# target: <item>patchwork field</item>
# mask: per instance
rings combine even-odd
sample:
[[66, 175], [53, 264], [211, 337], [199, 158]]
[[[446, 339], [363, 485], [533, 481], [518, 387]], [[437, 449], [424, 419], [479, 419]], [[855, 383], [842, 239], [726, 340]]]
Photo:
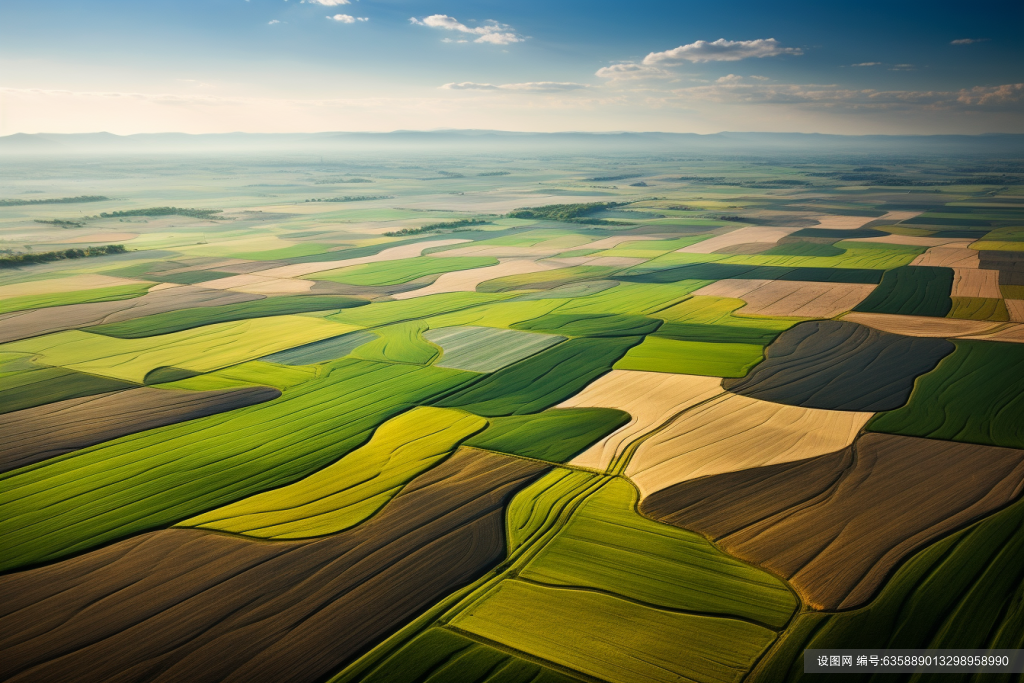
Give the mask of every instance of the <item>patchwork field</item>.
[[503, 683], [773, 683], [802, 680], [805, 648], [1024, 648], [1024, 255], [1024, 206], [1014, 165], [973, 173], [977, 158], [949, 167], [935, 159], [788, 158], [514, 155], [421, 157], [411, 153], [312, 161], [274, 158], [75, 160], [0, 172], [0, 238], [0, 654], [0, 679], [28, 683], [76, 682]]

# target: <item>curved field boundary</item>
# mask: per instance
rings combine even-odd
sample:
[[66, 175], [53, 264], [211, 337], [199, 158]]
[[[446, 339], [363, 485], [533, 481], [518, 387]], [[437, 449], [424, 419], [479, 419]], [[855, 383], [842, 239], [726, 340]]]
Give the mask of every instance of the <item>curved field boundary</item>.
[[913, 260], [910, 265], [915, 266], [949, 267], [971, 269], [977, 269], [980, 265], [980, 258], [977, 251], [964, 247], [946, 247], [930, 247], [925, 253], [920, 255]]
[[554, 265], [543, 264], [527, 260], [507, 260], [495, 266], [477, 268], [472, 270], [447, 273], [441, 276], [432, 284], [426, 287], [408, 292], [395, 294], [394, 298], [400, 300], [404, 299], [417, 298], [434, 294], [463, 291], [468, 292], [475, 291], [478, 285], [492, 279], [541, 271], [555, 269]]
[[878, 415], [867, 427], [871, 431], [1015, 448], [1024, 448], [1024, 397], [1024, 345], [970, 340], [957, 340], [955, 344], [956, 349], [931, 372], [919, 378], [908, 403], [901, 408]]
[[376, 430], [368, 443], [321, 470], [293, 484], [247, 498], [181, 522], [176, 526], [201, 528], [276, 540], [318, 537], [337, 533], [361, 523], [382, 508], [412, 479], [450, 455], [461, 441], [486, 427], [487, 420], [459, 411], [420, 407], [386, 421]]
[[1000, 327], [997, 322], [964, 320], [945, 318], [875, 313], [864, 313], [854, 311], [843, 316], [841, 320], [861, 324], [884, 332], [917, 337], [956, 337], [981, 334]]
[[295, 278], [323, 271], [339, 269], [343, 267], [403, 259], [421, 256], [425, 249], [464, 243], [470, 241], [465, 239], [446, 239], [417, 242], [384, 249], [375, 254], [340, 260], [299, 263], [258, 271], [255, 274], [265, 277], [274, 278]]
[[266, 362], [288, 365], [311, 365], [337, 359], [345, 356], [355, 349], [377, 338], [375, 334], [367, 330], [358, 330], [338, 336], [296, 347], [263, 357], [259, 360]]
[[500, 583], [486, 599], [460, 614], [452, 623], [453, 627], [611, 683], [677, 683], [682, 680], [694, 680], [706, 683], [737, 683], [775, 639], [775, 632], [745, 621], [687, 614], [657, 609], [611, 595], [593, 591], [549, 587], [516, 580], [508, 580]]
[[557, 298], [571, 299], [581, 297], [585, 297], [611, 288], [621, 284], [617, 281], [609, 280], [595, 280], [562, 285], [549, 290], [543, 290], [522, 295], [515, 298], [516, 301], [524, 301]]
[[775, 280], [750, 280], [732, 279], [721, 280], [694, 292], [695, 296], [711, 296], [743, 299], [747, 305], [740, 310], [740, 314], [771, 316], [818, 318], [830, 318], [854, 308], [870, 295], [877, 285], [870, 284], [834, 283], [817, 283]]
[[[614, 267], [599, 267], [583, 265], [574, 265], [573, 267], [545, 270], [519, 275], [512, 275], [493, 279], [479, 285], [477, 289], [483, 292], [497, 292], [517, 290], [550, 289], [578, 282], [583, 282], [604, 277], [615, 271]], [[588, 258], [584, 260], [595, 260]]]
[[782, 405], [727, 393], [691, 408], [639, 445], [624, 472], [638, 487], [643, 497], [682, 481], [749, 468], [806, 459], [835, 451], [849, 445], [874, 413], [822, 410]]
[[8, 314], [26, 310], [56, 308], [87, 303], [94, 303], [116, 301], [138, 298], [146, 294], [152, 285], [147, 283], [141, 283], [77, 291], [15, 297], [0, 299], [0, 314]]
[[208, 288], [269, 295], [299, 294], [310, 291], [314, 284], [312, 280], [303, 280], [268, 277], [254, 273], [248, 273], [204, 282], [202, 286]]
[[224, 391], [192, 392], [142, 388], [56, 402], [0, 416], [0, 431], [6, 435], [0, 446], [0, 473], [129, 434], [232, 410], [272, 400], [280, 396], [280, 391], [266, 387], [249, 387]]
[[135, 676], [142, 666], [151, 681], [261, 681], [319, 682], [447, 594], [481, 576], [504, 556], [503, 511], [513, 495], [547, 468], [540, 463], [472, 451], [456, 455], [412, 482], [374, 518], [347, 532], [312, 541], [268, 542], [196, 530], [174, 529], [150, 533], [53, 565], [0, 578], [0, 589], [5, 597], [0, 612], [0, 676], [5, 680], [74, 680], [81, 683], [101, 683]]
[[413, 258], [344, 267], [336, 270], [324, 271], [308, 277], [313, 279], [360, 286], [381, 286], [403, 284], [428, 276], [489, 266], [498, 265], [497, 259], [486, 257], [413, 257]]
[[497, 371], [565, 340], [563, 336], [532, 333], [487, 327], [455, 326], [428, 330], [422, 334], [429, 341], [441, 347], [443, 354], [435, 366], [485, 373]]
[[586, 408], [566, 409], [551, 409], [534, 414], [493, 418], [488, 428], [466, 440], [466, 445], [478, 448], [558, 463], [564, 462], [620, 427], [630, 420], [630, 416], [622, 411], [605, 408]]
[[421, 334], [427, 329], [427, 323], [422, 321], [412, 321], [374, 329], [372, 333], [378, 338], [358, 346], [349, 354], [353, 357], [365, 360], [397, 363], [428, 364], [440, 354], [440, 348], [426, 340]]
[[742, 379], [724, 381], [723, 386], [731, 392], [757, 399], [810, 408], [863, 411], [892, 410], [906, 404], [918, 376], [933, 369], [941, 359], [953, 352], [955, 345], [943, 339], [906, 337], [885, 333], [846, 321], [821, 321], [800, 324], [782, 333], [765, 351], [765, 361]]
[[100, 325], [87, 328], [88, 332], [125, 339], [141, 338], [171, 333], [208, 325], [247, 319], [358, 307], [370, 303], [364, 299], [341, 296], [315, 296], [306, 296], [263, 298], [255, 301], [166, 312], [126, 321]]
[[107, 323], [114, 323], [182, 309], [192, 309], [210, 306], [221, 306], [261, 300], [263, 296], [185, 286], [158, 289], [158, 284], [142, 296], [98, 303], [86, 303], [61, 306], [54, 310], [41, 309], [8, 314], [0, 316], [0, 343], [57, 332]]
[[925, 266], [906, 266], [886, 271], [879, 286], [853, 310], [861, 312], [943, 317], [948, 314], [952, 306], [950, 295], [954, 277], [953, 269]]
[[620, 477], [612, 480], [589, 498], [556, 535], [519, 574], [519, 578], [544, 585], [588, 589], [616, 595], [645, 605], [706, 615], [744, 619], [777, 630], [784, 627], [798, 606], [798, 600], [780, 579], [727, 555], [698, 534], [651, 521], [636, 512], [637, 493], [634, 487]]
[[[787, 578], [815, 610], [851, 609], [870, 600], [891, 572], [906, 557], [949, 532], [986, 515], [1019, 497], [1024, 487], [1024, 451], [870, 433], [855, 441], [852, 459], [847, 452], [792, 464], [756, 469], [692, 481], [659, 492], [645, 500], [641, 511], [653, 518], [709, 534], [729, 553], [767, 568]], [[964, 470], [972, 472], [970, 477], [960, 476]]]
[[455, 407], [488, 417], [535, 413], [561, 402], [610, 370], [612, 366], [628, 349], [641, 341], [640, 337], [584, 338], [570, 340], [496, 372], [479, 380], [468, 387], [435, 403], [441, 407]]
[[513, 324], [516, 329], [557, 334], [573, 337], [589, 336], [594, 337], [640, 335], [645, 335], [655, 332], [663, 322], [659, 319], [626, 314], [562, 314], [556, 308], [555, 312], [539, 316], [530, 320]]
[[0, 286], [0, 301], [8, 300], [17, 297], [43, 296], [61, 294], [72, 294], [88, 290], [106, 289], [125, 286], [148, 287], [153, 284], [135, 279], [96, 274], [79, 274], [66, 277], [59, 277]]
[[307, 381], [287, 391], [276, 401], [136, 434], [78, 451], [0, 476], [0, 570], [55, 559], [133, 534], [169, 524], [262, 491], [289, 484], [323, 467], [364, 443], [379, 424], [417, 404], [462, 386], [470, 375], [447, 369], [343, 360], [328, 368], [319, 379]]
[[3, 345], [0, 350], [37, 354], [44, 363], [129, 381], [142, 382], [149, 371], [162, 366], [171, 366], [199, 372], [206, 372], [287, 349], [352, 331], [353, 327], [318, 318], [282, 315], [223, 323], [157, 336], [138, 339], [121, 339], [80, 331], [69, 331]]
[[958, 319], [983, 320], [1005, 322], [1010, 320], [1007, 306], [1002, 298], [990, 298], [960, 297], [954, 296], [952, 298], [953, 306], [947, 317]]
[[722, 393], [719, 378], [623, 370], [613, 370], [589, 385], [576, 395], [559, 404], [557, 408], [596, 407], [612, 408], [628, 413], [631, 418], [629, 422], [592, 446], [571, 461], [573, 465], [606, 471], [622, 450], [638, 436], [647, 432], [687, 408]]
[[618, 370], [625, 370], [674, 373], [688, 375], [703, 375], [715, 377], [742, 377], [763, 360], [763, 347], [757, 344], [684, 341], [656, 336], [649, 336], [639, 345], [630, 349], [613, 367]]
[[1021, 647], [1020, 610], [1020, 587], [1024, 577], [1024, 535], [1019, 532], [1024, 519], [1024, 501], [1011, 506], [920, 551], [894, 573], [873, 602], [859, 609], [832, 614], [803, 612], [747, 680], [756, 683], [776, 683], [780, 681], [814, 681], [817, 676], [803, 673], [804, 650], [811, 648], [846, 648], [857, 649], [938, 648], [1013, 649]]
[[100, 377], [63, 368], [45, 368], [31, 369], [6, 376], [0, 377], [0, 414], [28, 409], [59, 401], [79, 398], [139, 387], [139, 384], [104, 377]]

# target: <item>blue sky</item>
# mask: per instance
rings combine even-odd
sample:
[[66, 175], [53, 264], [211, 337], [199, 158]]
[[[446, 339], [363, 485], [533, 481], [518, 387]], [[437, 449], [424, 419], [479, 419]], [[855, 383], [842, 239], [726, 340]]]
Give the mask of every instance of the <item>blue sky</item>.
[[847, 133], [1024, 132], [1024, 4], [1017, 2], [653, 2], [470, 2], [455, 0], [177, 0], [68, 2], [53, 0], [46, 3], [2, 3], [0, 14], [0, 132], [223, 132], [227, 131], [276, 132], [458, 128], [495, 128], [521, 130], [658, 130], [707, 133], [725, 129]]

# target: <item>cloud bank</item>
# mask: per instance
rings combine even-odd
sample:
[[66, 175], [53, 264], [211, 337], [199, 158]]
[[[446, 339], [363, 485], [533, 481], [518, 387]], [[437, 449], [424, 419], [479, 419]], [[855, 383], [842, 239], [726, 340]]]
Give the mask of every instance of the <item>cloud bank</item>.
[[588, 88], [586, 84], [567, 82], [529, 82], [498, 85], [486, 83], [465, 82], [459, 83], [448, 83], [441, 86], [442, 89], [455, 90], [498, 91], [510, 91], [544, 93], [563, 92]]
[[450, 16], [441, 14], [435, 14], [422, 19], [410, 18], [410, 22], [417, 25], [478, 36], [472, 42], [502, 45], [523, 42], [525, 38], [516, 33], [512, 27], [492, 20], [485, 21], [483, 25], [475, 27], [469, 27]]
[[695, 63], [715, 61], [737, 61], [749, 58], [760, 58], [784, 55], [803, 55], [802, 49], [784, 47], [774, 38], [743, 41], [733, 41], [720, 39], [710, 42], [701, 40], [666, 51], [649, 53], [643, 60], [643, 64], [648, 66], [677, 63], [684, 61]]
[[367, 17], [356, 17], [346, 14], [336, 14], [332, 16], [328, 16], [326, 18], [340, 23], [351, 24], [358, 22], [365, 22], [369, 20]]

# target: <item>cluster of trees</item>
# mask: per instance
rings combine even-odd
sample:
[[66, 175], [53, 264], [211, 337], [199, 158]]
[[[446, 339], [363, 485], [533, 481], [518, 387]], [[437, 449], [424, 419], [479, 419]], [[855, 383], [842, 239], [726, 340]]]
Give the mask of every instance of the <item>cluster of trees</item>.
[[348, 196], [328, 198], [318, 198], [306, 199], [305, 202], [346, 202], [363, 201], [385, 199], [393, 199], [393, 196], [378, 195], [374, 196], [368, 195], [364, 195], [360, 196]]
[[623, 174], [608, 176], [600, 176], [584, 179], [593, 182], [606, 182], [622, 180], [640, 177], [644, 174], [636, 173], [629, 174]]
[[82, 249], [75, 248], [65, 250], [45, 252], [16, 254], [8, 256], [0, 257], [0, 268], [9, 268], [26, 265], [49, 262], [67, 259], [74, 259], [124, 253], [128, 250], [122, 245], [112, 245], [89, 247]]
[[69, 220], [56, 219], [52, 220], [41, 220], [37, 219], [33, 222], [44, 224], [53, 225], [65, 228], [83, 227], [85, 223]]
[[416, 235], [440, 231], [442, 230], [463, 228], [468, 226], [479, 225], [489, 223], [485, 220], [475, 219], [461, 219], [453, 221], [436, 223], [423, 226], [419, 228], [406, 228], [396, 231], [384, 232], [383, 236], [394, 237]]
[[597, 203], [551, 205], [514, 210], [507, 215], [511, 218], [542, 219], [564, 222], [597, 225], [629, 225], [626, 223], [589, 217], [596, 212], [621, 206], [623, 202], [595, 202]]
[[223, 212], [222, 210], [208, 209], [197, 209], [170, 207], [155, 207], [154, 208], [127, 210], [100, 214], [99, 218], [143, 216], [162, 216], [177, 215], [195, 218], [216, 220], [221, 218], [215, 215]]
[[105, 201], [109, 201], [109, 198], [104, 196], [77, 196], [79, 197], [43, 199], [0, 199], [0, 206], [18, 206], [44, 204], [55, 204], [78, 203]]

